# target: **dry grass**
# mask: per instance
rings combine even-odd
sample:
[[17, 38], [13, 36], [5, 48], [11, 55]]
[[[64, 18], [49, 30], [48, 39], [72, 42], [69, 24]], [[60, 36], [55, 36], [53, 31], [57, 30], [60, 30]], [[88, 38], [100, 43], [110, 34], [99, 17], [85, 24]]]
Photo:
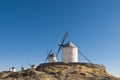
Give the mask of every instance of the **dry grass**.
[[90, 66], [90, 67], [86, 64], [82, 64], [74, 63], [76, 64], [72, 63], [71, 64], [57, 63], [52, 63], [54, 64], [50, 63], [52, 64], [43, 64], [39, 65], [36, 69], [31, 70], [29, 69], [27, 70], [14, 73], [8, 72], [0, 73], [0, 78], [2, 79], [3, 77], [3, 80], [13, 80], [14, 77], [14, 80], [117, 80], [116, 78], [112, 76], [105, 72], [107, 71], [103, 70], [93, 67]]

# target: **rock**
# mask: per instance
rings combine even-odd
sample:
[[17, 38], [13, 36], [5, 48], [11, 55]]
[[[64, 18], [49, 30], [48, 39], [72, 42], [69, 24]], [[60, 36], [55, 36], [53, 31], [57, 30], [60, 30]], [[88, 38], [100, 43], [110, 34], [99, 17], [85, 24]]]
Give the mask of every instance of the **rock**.
[[58, 62], [56, 63], [47, 63], [41, 64], [34, 69], [28, 69], [23, 71], [15, 72], [1, 72], [0, 75], [0, 79], [3, 80], [120, 80], [115, 77], [107, 73], [104, 66], [102, 65], [95, 64], [85, 63], [66, 63]]

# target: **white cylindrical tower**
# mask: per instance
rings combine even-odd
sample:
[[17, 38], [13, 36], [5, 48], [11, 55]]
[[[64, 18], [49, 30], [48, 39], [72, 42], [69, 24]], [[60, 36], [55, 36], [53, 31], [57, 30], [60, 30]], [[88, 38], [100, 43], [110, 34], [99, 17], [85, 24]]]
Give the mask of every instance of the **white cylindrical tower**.
[[57, 62], [56, 56], [53, 54], [52, 54], [48, 56], [48, 63]]
[[73, 43], [69, 41], [68, 43], [63, 45], [62, 48], [62, 62], [68, 63], [71, 62], [78, 62], [78, 49]]

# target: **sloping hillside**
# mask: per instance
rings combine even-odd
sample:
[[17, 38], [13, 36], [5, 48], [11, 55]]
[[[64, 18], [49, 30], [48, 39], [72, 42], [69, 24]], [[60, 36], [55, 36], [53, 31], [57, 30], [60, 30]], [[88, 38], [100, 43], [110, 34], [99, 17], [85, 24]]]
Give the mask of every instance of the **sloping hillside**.
[[95, 64], [83, 63], [67, 63], [69, 64], [63, 63], [44, 63], [46, 64], [41, 64], [35, 69], [28, 69], [23, 71], [15, 72], [1, 72], [0, 74], [0, 78], [1, 78], [0, 80], [118, 80], [120, 80], [111, 75], [107, 73], [104, 66], [102, 65]]

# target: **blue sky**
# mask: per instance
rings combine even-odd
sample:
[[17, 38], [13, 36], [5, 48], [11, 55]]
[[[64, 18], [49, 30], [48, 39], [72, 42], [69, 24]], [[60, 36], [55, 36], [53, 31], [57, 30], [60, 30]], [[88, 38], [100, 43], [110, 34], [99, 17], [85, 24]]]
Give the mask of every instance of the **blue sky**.
[[[12, 66], [15, 66], [19, 69], [21, 65], [28, 67], [28, 63], [39, 65], [39, 64], [44, 62], [47, 54], [47, 50], [53, 49], [56, 54], [58, 48], [57, 44], [60, 43], [63, 36], [66, 31], [70, 34], [69, 35], [66, 41], [66, 42], [70, 40], [78, 47], [80, 51], [84, 53], [93, 63], [102, 64], [106, 66], [107, 70], [109, 73], [120, 77], [120, 62], [119, 64], [120, 58], [120, 35], [119, 37], [120, 31], [120, 1], [118, 0], [1, 0], [0, 3], [0, 55], [1, 53], [0, 60], [0, 71], [4, 70], [8, 70], [8, 68]], [[83, 62], [87, 61], [82, 58], [79, 54], [79, 61]], [[59, 61], [61, 58], [61, 54], [59, 54]]]

